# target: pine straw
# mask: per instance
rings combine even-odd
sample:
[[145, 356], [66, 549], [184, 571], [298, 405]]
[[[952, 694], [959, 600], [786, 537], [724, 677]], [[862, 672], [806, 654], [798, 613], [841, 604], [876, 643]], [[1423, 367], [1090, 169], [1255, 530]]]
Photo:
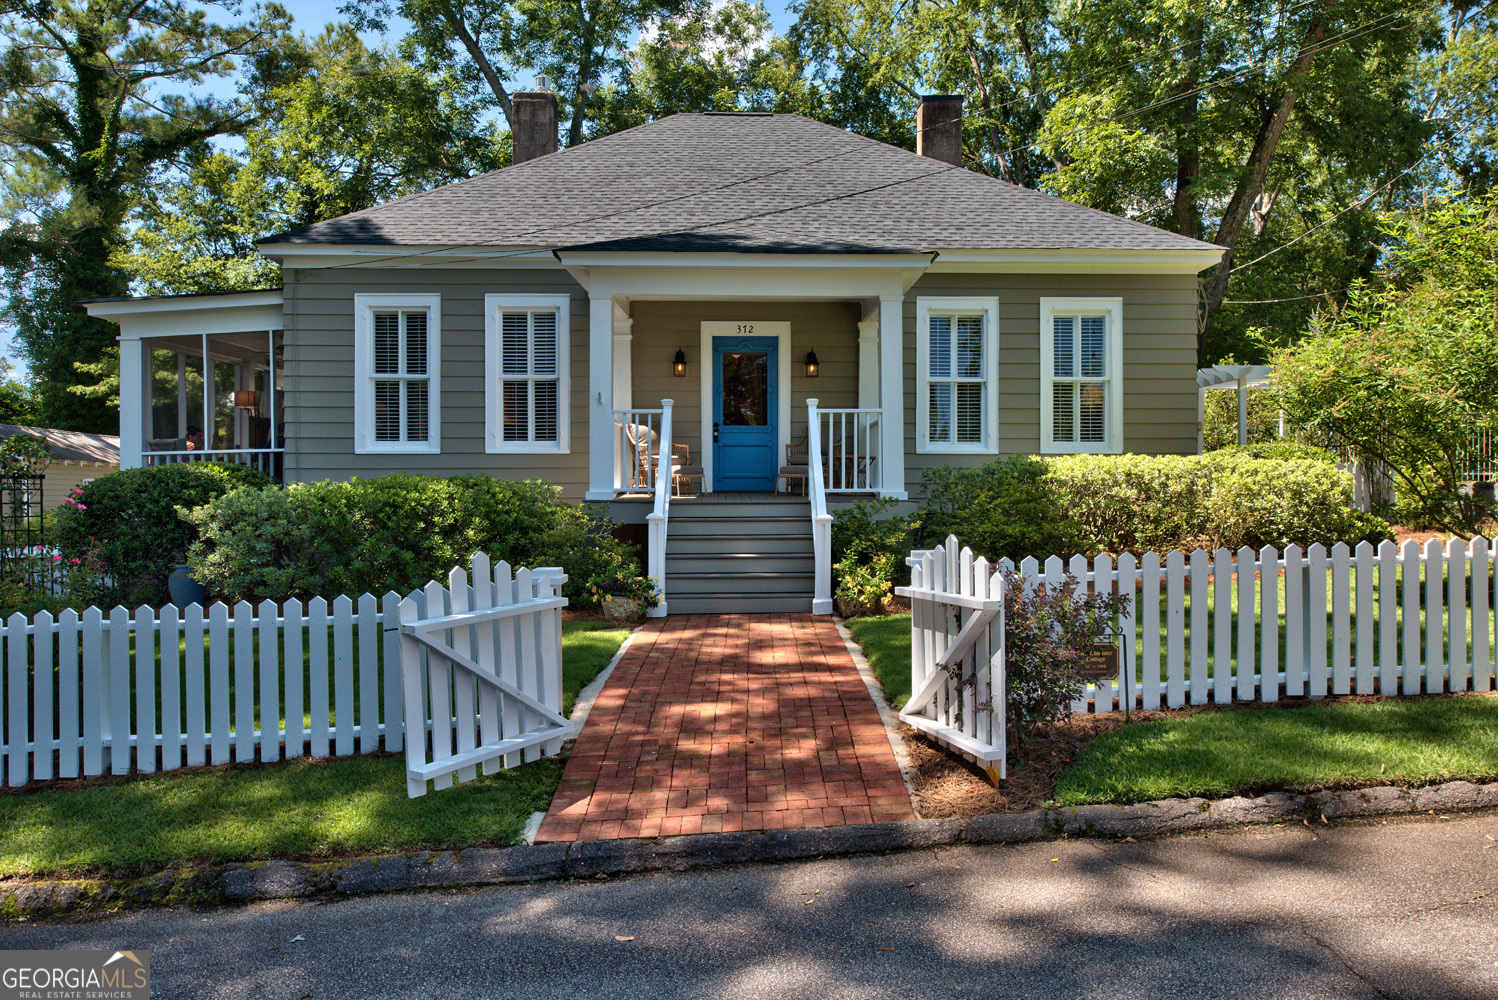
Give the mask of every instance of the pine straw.
[[[1123, 714], [1080, 715], [1041, 732], [1019, 750], [1019, 760], [1011, 766], [1002, 790], [995, 788], [981, 767], [907, 726], [899, 727], [916, 772], [914, 784], [917, 814], [924, 818], [970, 818], [993, 812], [1024, 812], [1053, 798], [1059, 774], [1087, 741], [1124, 725]], [[1185, 712], [1134, 712], [1131, 718], [1137, 722], [1189, 714]]]

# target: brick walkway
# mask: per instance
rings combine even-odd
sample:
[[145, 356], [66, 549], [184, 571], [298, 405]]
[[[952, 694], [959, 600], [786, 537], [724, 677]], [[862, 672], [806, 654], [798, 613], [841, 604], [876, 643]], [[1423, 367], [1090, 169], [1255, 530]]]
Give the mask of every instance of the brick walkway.
[[913, 818], [912, 808], [878, 712], [830, 618], [785, 614], [741, 616], [689, 615], [651, 621], [643, 627], [605, 685], [568, 760], [558, 792], [541, 825], [537, 841], [586, 840], [837, 825]]

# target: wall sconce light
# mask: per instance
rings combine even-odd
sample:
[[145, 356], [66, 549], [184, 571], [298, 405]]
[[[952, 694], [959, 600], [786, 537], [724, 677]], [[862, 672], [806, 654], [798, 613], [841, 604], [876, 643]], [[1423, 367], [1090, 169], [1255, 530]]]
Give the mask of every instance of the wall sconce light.
[[683, 350], [679, 349], [675, 354], [672, 366], [672, 377], [683, 378], [687, 376], [687, 361]]
[[805, 377], [809, 379], [814, 379], [819, 377], [820, 369], [818, 358], [814, 351], [808, 351], [805, 362]]
[[250, 390], [240, 390], [233, 393], [233, 404], [236, 408], [253, 409], [258, 407], [259, 399], [259, 395], [258, 391]]

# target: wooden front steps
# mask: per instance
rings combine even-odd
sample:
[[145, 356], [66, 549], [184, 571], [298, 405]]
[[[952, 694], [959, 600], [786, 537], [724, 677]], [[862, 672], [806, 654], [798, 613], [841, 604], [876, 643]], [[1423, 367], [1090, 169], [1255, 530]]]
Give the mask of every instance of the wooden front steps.
[[814, 586], [814, 562], [809, 502], [805, 498], [775, 494], [706, 494], [697, 498], [671, 501], [665, 561], [668, 614], [810, 612]]

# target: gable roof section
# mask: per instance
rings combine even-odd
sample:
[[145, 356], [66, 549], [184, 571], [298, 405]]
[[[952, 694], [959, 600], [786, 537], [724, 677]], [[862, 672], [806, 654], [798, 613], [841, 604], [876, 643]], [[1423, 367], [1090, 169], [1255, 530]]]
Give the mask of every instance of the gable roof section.
[[270, 253], [275, 244], [369, 245], [720, 252], [835, 253], [927, 252], [944, 249], [1062, 250], [1213, 250], [1210, 245], [915, 154], [795, 114], [677, 114], [507, 168], [268, 238], [258, 244]]

